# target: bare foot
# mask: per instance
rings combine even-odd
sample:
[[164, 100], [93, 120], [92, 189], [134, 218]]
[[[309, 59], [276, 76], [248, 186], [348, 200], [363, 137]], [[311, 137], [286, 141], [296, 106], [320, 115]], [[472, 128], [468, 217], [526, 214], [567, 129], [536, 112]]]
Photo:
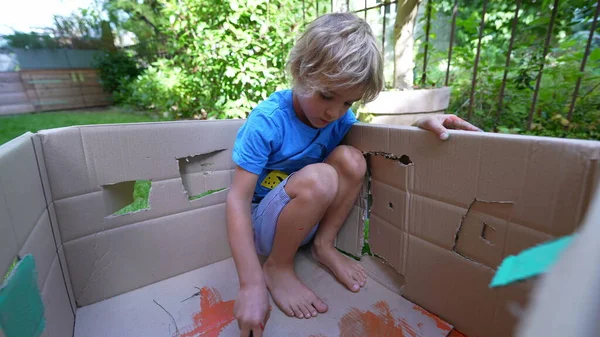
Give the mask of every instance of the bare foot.
[[325, 247], [314, 245], [312, 247], [312, 254], [314, 258], [332, 271], [339, 281], [346, 285], [348, 289], [354, 292], [358, 292], [365, 284], [367, 279], [366, 273], [363, 267], [356, 261], [344, 255], [338, 251], [333, 246]]
[[289, 316], [301, 318], [307, 318], [314, 317], [319, 313], [325, 313], [329, 307], [320, 299], [297, 278], [292, 266], [280, 267], [268, 261], [263, 266], [266, 284], [279, 308]]

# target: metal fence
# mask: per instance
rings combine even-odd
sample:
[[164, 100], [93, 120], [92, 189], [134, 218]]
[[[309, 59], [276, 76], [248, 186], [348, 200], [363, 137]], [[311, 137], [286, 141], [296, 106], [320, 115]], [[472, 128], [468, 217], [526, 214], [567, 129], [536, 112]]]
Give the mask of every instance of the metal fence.
[[[382, 18], [381, 27], [375, 27], [382, 31], [381, 38], [382, 51], [385, 52], [390, 42], [386, 40], [386, 28], [389, 24], [388, 17], [392, 5], [398, 6], [398, 0], [375, 0], [379, 3], [369, 6], [366, 0], [361, 8], [353, 8], [358, 0], [345, 0], [345, 6], [339, 6], [340, 2], [331, 0], [328, 4], [321, 1], [314, 1], [302, 0], [305, 23], [307, 19], [306, 9], [310, 4], [314, 8], [317, 16], [333, 10], [351, 11], [358, 14], [362, 14], [366, 21], [368, 13], [374, 12]], [[536, 78], [527, 121], [527, 129], [531, 128], [539, 97], [541, 81], [544, 74], [544, 65], [549, 52], [551, 38], [554, 30], [560, 0], [554, 0], [546, 33], [540, 65]], [[506, 52], [505, 68], [502, 81], [498, 95], [498, 103], [494, 112], [496, 120], [503, 114], [503, 104], [515, 37], [518, 33], [517, 28], [519, 21], [519, 14], [522, 4], [522, 0], [515, 0], [516, 9], [512, 22], [509, 46]], [[470, 120], [473, 116], [474, 105], [475, 101], [474, 97], [477, 89], [478, 70], [480, 66], [480, 57], [482, 45], [482, 41], [489, 0], [484, 0], [481, 10], [481, 20], [479, 25], [478, 40], [473, 67], [472, 77], [466, 118]], [[428, 0], [420, 11], [424, 9], [425, 21], [425, 40], [423, 54], [422, 72], [420, 80], [421, 85], [425, 85], [427, 78], [427, 68], [429, 60], [429, 44], [433, 3], [437, 0]], [[461, 1], [455, 0], [453, 5], [452, 16], [450, 22], [450, 36], [447, 57], [447, 65], [444, 85], [449, 86], [450, 74], [456, 30], [456, 20]], [[580, 65], [580, 72], [584, 71], [588, 60], [600, 10], [600, 0], [597, 0], [591, 26], [586, 45]], [[567, 116], [568, 121], [571, 121], [581, 85], [582, 76], [579, 76], [573, 89]], [[392, 45], [396, 41], [391, 41]]]

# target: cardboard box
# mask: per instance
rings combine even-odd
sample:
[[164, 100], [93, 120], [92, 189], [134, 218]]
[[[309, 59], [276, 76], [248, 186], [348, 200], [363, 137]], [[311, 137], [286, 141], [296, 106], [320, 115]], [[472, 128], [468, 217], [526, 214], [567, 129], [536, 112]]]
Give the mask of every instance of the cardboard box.
[[[239, 284], [228, 245], [225, 221], [225, 201], [234, 166], [230, 156], [236, 133], [244, 120], [227, 120], [71, 127], [26, 134], [0, 147], [0, 274], [4, 275], [15, 255], [34, 254], [47, 321], [44, 337], [138, 336], [240, 336], [231, 312]], [[600, 199], [590, 206], [598, 185], [600, 148], [599, 142], [452, 131], [449, 141], [441, 142], [431, 133], [411, 127], [359, 124], [352, 129], [344, 142], [365, 152], [369, 168], [362, 193], [337, 239], [337, 248], [361, 257], [365, 218], [369, 220], [369, 245], [374, 256], [362, 256], [362, 261], [370, 276], [365, 288], [353, 295], [303, 251], [298, 256], [297, 270], [301, 279], [329, 304], [329, 312], [307, 321], [287, 317], [274, 305], [265, 336], [446, 336], [453, 326], [469, 336], [516, 337], [515, 329], [538, 278], [494, 290], [487, 286], [503, 258], [536, 244], [577, 231], [589, 209], [599, 209]], [[134, 181], [151, 180], [149, 208], [132, 213], [114, 216], [115, 212], [132, 201]], [[597, 244], [576, 241], [598, 254]], [[587, 223], [600, 220], [597, 212], [588, 214]], [[582, 257], [574, 252], [568, 256], [571, 263]], [[560, 268], [547, 276], [560, 279]], [[540, 295], [543, 299], [553, 302], [553, 295]], [[564, 298], [570, 289], [561, 289]], [[539, 310], [532, 306], [533, 317]]]

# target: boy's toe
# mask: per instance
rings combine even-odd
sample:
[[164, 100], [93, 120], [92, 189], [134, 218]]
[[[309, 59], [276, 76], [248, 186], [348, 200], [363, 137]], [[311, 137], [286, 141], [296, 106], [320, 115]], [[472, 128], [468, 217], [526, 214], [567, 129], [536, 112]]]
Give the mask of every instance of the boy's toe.
[[322, 313], [326, 312], [328, 310], [328, 306], [321, 300], [317, 298], [316, 298], [312, 301], [311, 302], [312, 306], [318, 311], [316, 312]]
[[297, 305], [293, 307], [294, 316], [298, 318], [304, 318], [304, 315], [300, 309]]
[[308, 318], [307, 319], [312, 317], [312, 315], [306, 304], [302, 304], [298, 306], [302, 312], [304, 316], [304, 318]]

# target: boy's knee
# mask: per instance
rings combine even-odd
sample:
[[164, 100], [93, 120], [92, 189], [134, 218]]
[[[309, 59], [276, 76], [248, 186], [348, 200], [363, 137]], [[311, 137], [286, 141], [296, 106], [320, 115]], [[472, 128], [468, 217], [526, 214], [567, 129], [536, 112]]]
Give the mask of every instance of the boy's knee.
[[302, 197], [319, 203], [328, 204], [333, 201], [337, 193], [338, 185], [338, 176], [336, 171], [331, 165], [325, 164], [314, 164], [306, 167], [300, 171], [290, 179], [290, 193], [295, 195], [291, 197]]
[[354, 181], [359, 181], [364, 178], [366, 171], [366, 161], [361, 151], [351, 146], [341, 145], [334, 150], [331, 155], [331, 164], [335, 166], [337, 170], [346, 177]]

